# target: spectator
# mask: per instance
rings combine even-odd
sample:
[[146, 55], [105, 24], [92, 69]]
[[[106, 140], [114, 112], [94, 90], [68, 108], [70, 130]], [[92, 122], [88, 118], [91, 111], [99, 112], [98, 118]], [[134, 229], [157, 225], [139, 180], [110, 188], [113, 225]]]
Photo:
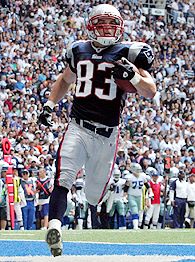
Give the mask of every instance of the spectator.
[[3, 173], [7, 171], [2, 168], [0, 182], [0, 230], [5, 230], [7, 223], [7, 204], [6, 195], [7, 195], [5, 182], [5, 178]]
[[191, 172], [188, 177], [187, 195], [186, 211], [185, 216], [185, 224], [188, 229], [188, 227], [192, 228], [194, 227], [195, 215], [195, 173], [194, 175], [193, 170], [191, 170]]
[[39, 211], [40, 211], [41, 224], [41, 228], [42, 230], [46, 230], [48, 226], [48, 222], [49, 204], [49, 198], [51, 193], [53, 189], [53, 181], [46, 175], [46, 171], [44, 168], [40, 168], [39, 171], [38, 179], [36, 181], [36, 190], [38, 193], [38, 203], [37, 203]]
[[[20, 230], [24, 230], [24, 226], [22, 214], [22, 208], [26, 206], [26, 200], [24, 195], [24, 191], [21, 184], [21, 179], [18, 175], [18, 171], [16, 167], [14, 167], [13, 170], [13, 176], [14, 194], [14, 209], [18, 226]], [[8, 209], [7, 216], [8, 224], [8, 228], [11, 229], [11, 225], [9, 207]]]
[[161, 188], [161, 182], [158, 181], [159, 175], [156, 169], [150, 167], [146, 170], [146, 174], [150, 176], [151, 178], [151, 180], [149, 182], [153, 195], [151, 198], [151, 204], [148, 208], [146, 212], [146, 214], [144, 224], [144, 228], [146, 228], [146, 230], [149, 226], [151, 218], [152, 220], [152, 222], [149, 228], [156, 229], [157, 227], [160, 211], [160, 206]]
[[183, 228], [185, 217], [186, 206], [187, 196], [187, 183], [185, 180], [185, 175], [183, 171], [181, 170], [180, 169], [177, 179], [171, 183], [170, 188], [170, 200], [174, 210], [173, 213], [173, 227], [176, 228]]
[[26, 206], [22, 207], [23, 220], [24, 224], [24, 229], [28, 230], [32, 230], [33, 229], [33, 225], [35, 221], [35, 199], [36, 189], [34, 183], [32, 179], [29, 175], [29, 171], [25, 169], [24, 169], [22, 173], [22, 177], [21, 184], [24, 191], [24, 193], [26, 201]]

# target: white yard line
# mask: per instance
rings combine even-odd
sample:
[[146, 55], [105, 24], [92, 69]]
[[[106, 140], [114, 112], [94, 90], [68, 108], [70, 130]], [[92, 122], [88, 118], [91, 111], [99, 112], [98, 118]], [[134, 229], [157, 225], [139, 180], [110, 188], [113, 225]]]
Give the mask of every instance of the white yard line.
[[24, 233], [26, 234], [22, 233], [11, 233], [13, 234], [5, 233], [1, 233], [0, 235], [5, 236], [11, 236], [9, 237], [14, 236], [33, 236], [36, 234], [28, 233]]
[[0, 261], [8, 262], [17, 262], [15, 261], [22, 262], [73, 262], [119, 262], [117, 261], [127, 262], [131, 261], [132, 262], [149, 262], [153, 261], [158, 262], [170, 262], [182, 260], [187, 259], [194, 261], [195, 261], [195, 257], [186, 256], [179, 257], [181, 256], [129, 256], [125, 255], [119, 256], [120, 255], [116, 256], [68, 256], [54, 257], [56, 258], [45, 256], [37, 256], [33, 257], [29, 256], [23, 257], [0, 257]]

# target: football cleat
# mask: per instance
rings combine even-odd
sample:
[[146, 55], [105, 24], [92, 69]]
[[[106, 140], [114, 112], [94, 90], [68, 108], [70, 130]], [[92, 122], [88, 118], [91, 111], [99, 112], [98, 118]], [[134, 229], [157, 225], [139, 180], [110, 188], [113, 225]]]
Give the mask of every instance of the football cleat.
[[46, 237], [46, 241], [49, 246], [51, 253], [54, 257], [57, 256], [61, 256], [62, 254], [63, 246], [62, 241], [61, 224], [59, 227], [59, 222], [62, 223], [58, 220], [52, 220], [49, 222], [53, 222], [55, 223], [51, 223], [51, 225], [47, 232]]

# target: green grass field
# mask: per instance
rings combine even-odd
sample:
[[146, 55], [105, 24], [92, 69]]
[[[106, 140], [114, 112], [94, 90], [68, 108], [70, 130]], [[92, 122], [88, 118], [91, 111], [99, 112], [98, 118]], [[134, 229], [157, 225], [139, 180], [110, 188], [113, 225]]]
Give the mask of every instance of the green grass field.
[[[63, 241], [72, 241], [95, 242], [99, 242], [122, 243], [154, 243], [187, 244], [195, 244], [195, 229], [185, 229], [177, 230], [172, 229], [168, 230], [141, 230], [137, 231], [131, 230], [82, 230], [83, 231], [75, 230], [63, 231]], [[0, 239], [10, 240], [14, 239], [31, 240], [44, 240], [45, 235], [46, 231], [37, 230], [32, 231], [0, 231]]]

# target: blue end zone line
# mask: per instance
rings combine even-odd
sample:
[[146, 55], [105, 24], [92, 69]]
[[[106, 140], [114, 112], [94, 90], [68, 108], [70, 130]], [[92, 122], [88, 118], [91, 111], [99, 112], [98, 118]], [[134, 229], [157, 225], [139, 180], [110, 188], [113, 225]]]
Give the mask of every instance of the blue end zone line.
[[[64, 252], [63, 250], [63, 255], [77, 255], [81, 256], [100, 255], [98, 256], [107, 255], [129, 255], [134, 256], [143, 255], [147, 255], [186, 256], [195, 256], [195, 251], [194, 244], [184, 245], [180, 244], [179, 245], [175, 244], [147, 244], [112, 244], [99, 243], [67, 242], [63, 242]], [[51, 256], [47, 245], [44, 241], [32, 241], [8, 240], [0, 241], [0, 256]]]

